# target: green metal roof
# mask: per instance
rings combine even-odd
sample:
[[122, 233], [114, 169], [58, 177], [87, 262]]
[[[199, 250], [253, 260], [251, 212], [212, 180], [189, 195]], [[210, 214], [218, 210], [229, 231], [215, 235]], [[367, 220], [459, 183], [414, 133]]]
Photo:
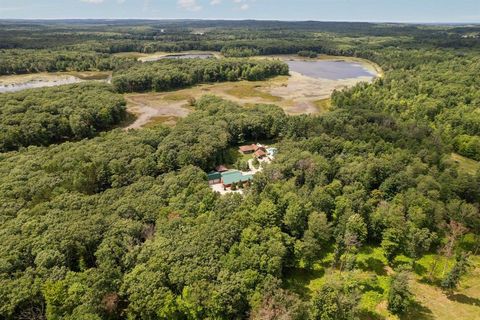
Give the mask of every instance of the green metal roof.
[[249, 181], [253, 179], [253, 175], [249, 174], [250, 175], [243, 175], [241, 171], [232, 170], [222, 173], [222, 176], [223, 184], [228, 185], [230, 185], [234, 183], [243, 182]]
[[216, 180], [220, 180], [222, 176], [221, 173], [217, 172], [212, 172], [208, 174], [208, 179], [209, 181]]

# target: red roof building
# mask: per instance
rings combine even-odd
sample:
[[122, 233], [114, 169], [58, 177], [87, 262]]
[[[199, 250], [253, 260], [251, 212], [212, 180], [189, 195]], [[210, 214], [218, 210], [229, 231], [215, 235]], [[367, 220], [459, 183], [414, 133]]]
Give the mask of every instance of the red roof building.
[[254, 153], [254, 156], [259, 159], [263, 158], [267, 156], [267, 153], [265, 151], [260, 148]]
[[239, 151], [244, 154], [248, 154], [253, 153], [256, 151], [256, 145], [252, 144], [253, 145], [247, 145], [241, 146], [239, 147]]
[[266, 148], [262, 146], [259, 146], [255, 144], [250, 144], [252, 145], [247, 145], [241, 146], [239, 147], [239, 151], [244, 154], [249, 154], [259, 151], [257, 150], [261, 150], [266, 153]]

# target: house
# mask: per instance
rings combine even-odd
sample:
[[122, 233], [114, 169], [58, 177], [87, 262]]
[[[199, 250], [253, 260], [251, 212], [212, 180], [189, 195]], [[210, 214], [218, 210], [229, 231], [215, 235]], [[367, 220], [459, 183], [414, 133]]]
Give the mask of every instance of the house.
[[246, 145], [242, 146], [239, 147], [239, 151], [244, 154], [251, 154], [255, 152], [257, 146], [254, 144], [250, 145]]
[[222, 179], [222, 176], [220, 172], [212, 172], [207, 175], [208, 177], [208, 179], [209, 185], [213, 185], [221, 183]]
[[263, 145], [257, 144], [253, 144], [249, 145], [239, 146], [239, 151], [243, 154], [251, 154], [256, 152], [260, 150], [266, 153], [266, 149]]
[[221, 174], [221, 182], [225, 188], [230, 187], [234, 184], [242, 183], [253, 180], [253, 175], [249, 174], [245, 175], [241, 172], [237, 170], [230, 170]]
[[265, 150], [259, 148], [256, 152], [255, 150], [254, 156], [255, 158], [260, 159], [261, 159], [267, 156], [267, 154]]

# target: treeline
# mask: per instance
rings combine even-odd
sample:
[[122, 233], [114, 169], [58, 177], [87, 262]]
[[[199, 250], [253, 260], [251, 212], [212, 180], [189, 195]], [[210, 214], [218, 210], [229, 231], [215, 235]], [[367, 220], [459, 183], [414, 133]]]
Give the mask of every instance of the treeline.
[[305, 51], [299, 51], [298, 54], [300, 57], [312, 58], [314, 58], [318, 57], [318, 53], [313, 51], [307, 51], [303, 50]]
[[91, 137], [101, 131], [107, 130], [120, 123], [126, 116], [126, 103], [122, 96], [113, 92], [111, 86], [104, 84], [77, 84], [57, 87], [27, 90], [15, 93], [0, 94], [0, 152], [3, 152], [33, 145], [46, 145], [72, 139], [78, 140]]
[[245, 47], [225, 47], [221, 49], [221, 53], [226, 57], [250, 57], [258, 55], [260, 55], [260, 51], [258, 49]]
[[114, 74], [112, 81], [115, 88], [118, 92], [129, 92], [162, 91], [180, 88], [196, 84], [213, 82], [247, 80], [253, 81], [260, 80], [279, 75], [288, 75], [288, 65], [280, 61], [264, 60], [222, 59], [166, 59], [161, 61], [141, 64], [121, 71]]
[[0, 75], [20, 74], [44, 72], [79, 71], [96, 71], [115, 70], [133, 64], [134, 60], [130, 58], [125, 58], [115, 57], [108, 54], [103, 54], [95, 52], [62, 51], [48, 50], [22, 50], [16, 49], [14, 50], [0, 50]]

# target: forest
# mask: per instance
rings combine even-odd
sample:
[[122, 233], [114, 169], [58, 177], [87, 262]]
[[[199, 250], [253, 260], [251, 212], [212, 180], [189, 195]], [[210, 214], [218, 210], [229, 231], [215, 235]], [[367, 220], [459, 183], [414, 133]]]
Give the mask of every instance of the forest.
[[261, 60], [215, 59], [166, 59], [167, 61], [138, 64], [115, 73], [112, 82], [115, 90], [122, 93], [127, 92], [162, 91], [171, 90], [198, 84], [215, 82], [247, 80], [252, 81], [256, 81], [280, 75], [288, 75], [289, 72], [288, 65], [281, 61]]
[[79, 84], [63, 87], [46, 88], [30, 91], [0, 94], [0, 152], [14, 150], [32, 145], [40, 146], [70, 140], [77, 140], [92, 137], [98, 133], [112, 128], [126, 118], [126, 103], [122, 96], [113, 92], [112, 88], [104, 84]]
[[[80, 22], [50, 21], [26, 25], [3, 21], [0, 34], [2, 73], [19, 73], [57, 70], [114, 70], [112, 84], [86, 83], [0, 94], [0, 319], [242, 319], [263, 320], [448, 319], [446, 308], [459, 319], [474, 319], [478, 316], [480, 257], [480, 163], [480, 121], [478, 109], [480, 105], [480, 43], [464, 34], [480, 34], [479, 26], [425, 26], [349, 23], [210, 21], [100, 21]], [[320, 115], [288, 115], [276, 105], [255, 104], [244, 106], [209, 94], [192, 102], [192, 112], [173, 127], [161, 125], [127, 131], [117, 127], [128, 117], [122, 93], [171, 90], [204, 82], [258, 80], [289, 73], [286, 63], [245, 57], [274, 53], [347, 55], [369, 59], [382, 67], [383, 77], [332, 93], [332, 109]], [[244, 194], [215, 194], [208, 186], [207, 173], [218, 165], [232, 163], [232, 153], [239, 145], [264, 141], [275, 144], [279, 152], [275, 160], [256, 175]], [[113, 54], [119, 52], [181, 51], [194, 49], [214, 50], [235, 58], [175, 60], [142, 63]], [[204, 35], [192, 34], [193, 28], [212, 28]], [[466, 169], [466, 158], [476, 169]]]
[[115, 57], [95, 52], [85, 52], [53, 50], [25, 50], [17, 49], [15, 50], [0, 50], [0, 75], [19, 74], [46, 72], [77, 71], [96, 71], [115, 70], [133, 63], [132, 59]]

